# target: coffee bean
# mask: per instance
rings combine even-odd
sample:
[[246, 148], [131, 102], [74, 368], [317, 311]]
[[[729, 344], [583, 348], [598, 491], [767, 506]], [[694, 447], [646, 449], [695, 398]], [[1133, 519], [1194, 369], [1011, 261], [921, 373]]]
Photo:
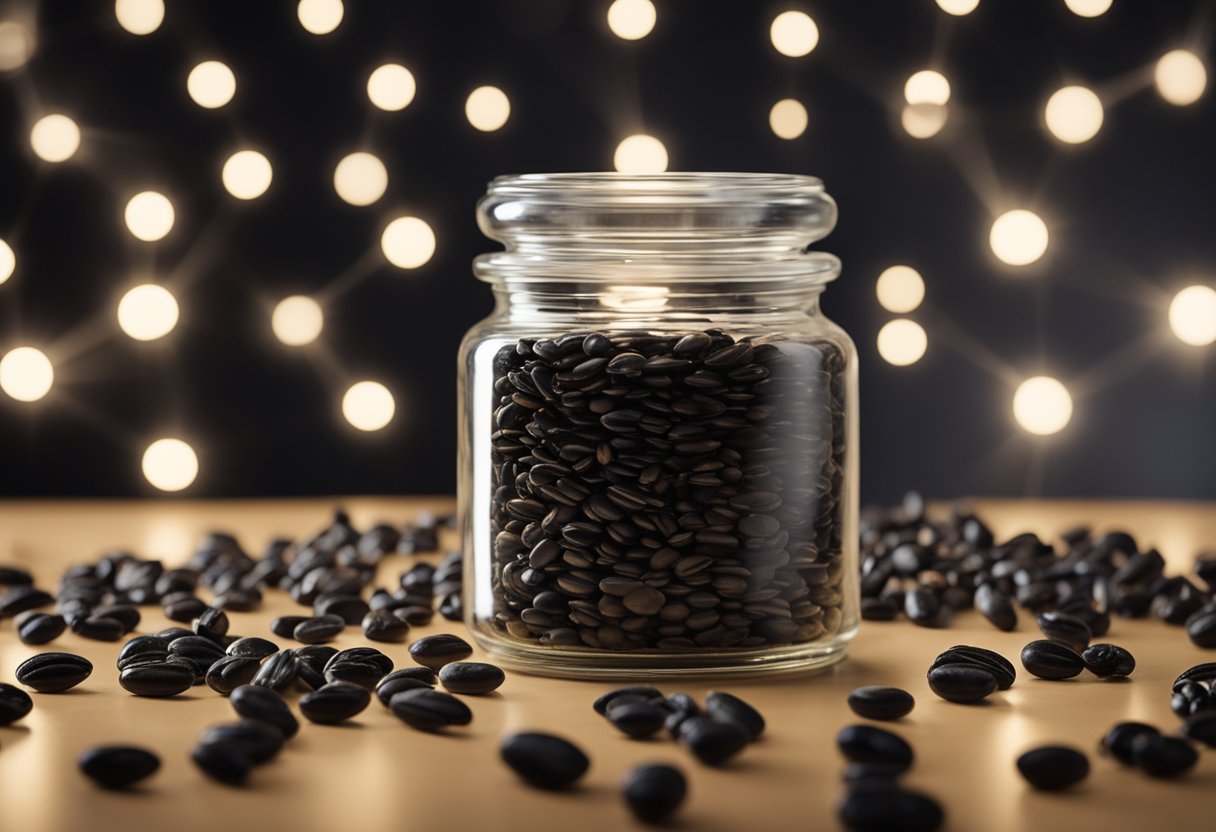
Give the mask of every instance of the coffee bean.
[[1141, 734], [1131, 741], [1132, 759], [1135, 765], [1151, 776], [1159, 778], [1171, 778], [1182, 774], [1194, 767], [1198, 760], [1198, 754], [1190, 742], [1186, 739], [1155, 734]]
[[249, 719], [259, 720], [272, 726], [278, 730], [288, 739], [298, 732], [298, 722], [279, 693], [266, 687], [247, 684], [236, 687], [230, 694], [229, 701], [235, 711], [239, 716]]
[[1187, 718], [1180, 729], [1180, 733], [1188, 739], [1202, 744], [1212, 748], [1216, 748], [1216, 710], [1207, 710], [1193, 715]]
[[16, 668], [15, 677], [19, 683], [41, 693], [61, 693], [73, 688], [89, 677], [93, 669], [92, 663], [78, 655], [61, 652], [48, 652], [36, 655], [20, 663]]
[[603, 694], [593, 702], [593, 710], [600, 715], [606, 715], [608, 706], [616, 698], [624, 696], [635, 696], [641, 699], [651, 699], [660, 700], [664, 699], [663, 693], [653, 686], [631, 686], [614, 689]]
[[993, 584], [986, 583], [977, 588], [974, 595], [974, 604], [977, 610], [991, 623], [1000, 630], [1008, 632], [1017, 629], [1017, 614], [1011, 598], [1006, 594], [997, 589]]
[[222, 695], [229, 695], [235, 688], [252, 682], [260, 667], [260, 660], [252, 656], [228, 655], [215, 662], [206, 673], [205, 680], [209, 687]]
[[390, 710], [402, 721], [416, 729], [431, 732], [437, 732], [447, 727], [466, 725], [472, 720], [472, 713], [464, 703], [449, 694], [427, 688], [420, 688], [397, 693], [392, 696], [389, 703]]
[[293, 652], [282, 651], [268, 657], [264, 660], [251, 682], [252, 685], [266, 687], [281, 693], [289, 688], [297, 678], [299, 661]]
[[1144, 735], [1156, 735], [1160, 733], [1156, 727], [1141, 722], [1121, 722], [1113, 726], [1102, 739], [1099, 746], [1102, 753], [1115, 757], [1120, 762], [1126, 765], [1130, 765], [1134, 763], [1132, 748], [1133, 741], [1138, 737]]
[[34, 610], [30, 610], [17, 615], [13, 622], [19, 638], [26, 645], [36, 646], [51, 642], [64, 632], [67, 626], [63, 615], [49, 614]]
[[276, 618], [271, 622], [270, 627], [273, 634], [285, 638], [289, 638], [293, 637], [295, 628], [305, 621], [311, 620], [312, 616], [291, 615], [293, 616], [283, 616]]
[[939, 829], [944, 821], [944, 812], [937, 801], [925, 794], [891, 785], [869, 782], [848, 790], [837, 808], [837, 816], [844, 827], [852, 832], [934, 832]]
[[247, 780], [253, 764], [249, 758], [238, 747], [226, 745], [213, 744], [196, 746], [191, 753], [191, 759], [203, 772], [213, 779], [231, 785], [239, 785]]
[[1021, 652], [1021, 660], [1025, 669], [1032, 674], [1043, 679], [1060, 680], [1076, 677], [1085, 667], [1082, 657], [1070, 648], [1057, 642], [1045, 640], [1039, 640], [1028, 643]]
[[281, 731], [269, 723], [255, 719], [241, 719], [236, 721], [217, 724], [208, 727], [199, 735], [198, 746], [216, 745], [237, 750], [245, 756], [255, 765], [270, 761], [281, 751], [285, 738]]
[[458, 694], [481, 695], [495, 690], [505, 682], [505, 675], [501, 668], [491, 664], [476, 662], [453, 662], [440, 667], [438, 677], [448, 691]]
[[931, 669], [927, 676], [930, 689], [941, 698], [958, 703], [975, 703], [985, 698], [998, 689], [997, 679], [988, 669], [976, 665], [958, 664], [948, 664]]
[[160, 768], [160, 759], [155, 753], [142, 748], [130, 746], [102, 746], [89, 749], [78, 757], [77, 764], [81, 772], [102, 787], [110, 789], [124, 789], [150, 776]]
[[168, 697], [177, 695], [190, 689], [195, 681], [195, 673], [190, 667], [166, 661], [158, 664], [137, 664], [126, 668], [119, 674], [119, 683], [125, 690], [138, 696], [155, 697]]
[[457, 636], [449, 634], [438, 634], [418, 639], [409, 646], [409, 654], [417, 663], [437, 671], [448, 663], [463, 660], [472, 654], [472, 647], [465, 641]]
[[[505, 737], [500, 746], [500, 755], [503, 761], [526, 782], [535, 787], [553, 790], [568, 788], [580, 779], [590, 767], [590, 761], [584, 752], [571, 742], [550, 734], [535, 732], [522, 732]], [[398, 696], [409, 696], [409, 692]]]
[[670, 817], [683, 802], [687, 793], [687, 782], [682, 772], [673, 766], [661, 764], [651, 764], [636, 767], [627, 773], [622, 784], [622, 792], [627, 805], [636, 817], [646, 823], [659, 823]]
[[306, 619], [295, 626], [291, 634], [292, 638], [306, 644], [322, 644], [333, 640], [343, 631], [347, 622], [340, 616], [328, 614]]
[[620, 697], [610, 704], [606, 712], [606, 717], [611, 724], [626, 735], [636, 739], [646, 738], [656, 733], [663, 727], [668, 714], [665, 708], [660, 707], [648, 701], [627, 697]]
[[362, 619], [362, 629], [365, 637], [370, 640], [384, 642], [400, 642], [404, 641], [409, 631], [409, 625], [405, 620], [394, 615], [389, 611], [381, 609], [368, 612]]
[[31, 698], [26, 692], [7, 683], [0, 683], [0, 726], [9, 725], [25, 716], [32, 710], [33, 702]]
[[302, 697], [299, 702], [300, 712], [312, 722], [323, 724], [330, 724], [349, 719], [363, 711], [370, 702], [370, 694], [366, 689], [352, 683], [339, 681], [328, 684]]
[[267, 657], [279, 651], [278, 645], [266, 639], [254, 636], [250, 636], [237, 639], [229, 644], [226, 649], [226, 655], [236, 657], [246, 657], [260, 659]]
[[1041, 631], [1048, 640], [1055, 641], [1070, 647], [1076, 652], [1080, 653], [1089, 645], [1092, 635], [1088, 625], [1078, 617], [1055, 611], [1049, 611], [1038, 614], [1036, 621]]
[[863, 717], [878, 720], [895, 720], [904, 717], [914, 709], [915, 701], [911, 694], [901, 688], [878, 686], [864, 686], [855, 689], [848, 694], [847, 703], [853, 712]]
[[679, 730], [679, 739], [701, 762], [711, 765], [720, 765], [741, 751], [753, 739], [748, 730], [733, 722], [720, 722], [706, 716], [692, 716], [681, 722]]
[[748, 732], [753, 740], [759, 738], [765, 729], [765, 721], [762, 715], [750, 704], [731, 694], [718, 691], [712, 691], [707, 694], [705, 710], [708, 715], [715, 720], [737, 724]]
[[851, 725], [844, 728], [836, 735], [836, 742], [839, 750], [846, 758], [854, 762], [879, 763], [901, 766], [906, 770], [911, 767], [914, 757], [912, 748], [903, 738], [887, 730], [867, 725]]
[[222, 609], [208, 608], [199, 615], [192, 623], [192, 628], [195, 634], [217, 642], [227, 635], [230, 624], [227, 614]]
[[1065, 746], [1043, 746], [1026, 752], [1019, 756], [1016, 762], [1017, 769], [1030, 784], [1037, 789], [1045, 791], [1058, 791], [1069, 787], [1085, 779], [1088, 775], [1090, 766], [1086, 755], [1076, 749]]
[[1131, 653], [1125, 649], [1113, 644], [1102, 643], [1090, 646], [1084, 650], [1081, 656], [1086, 668], [1091, 672], [1100, 677], [1127, 677], [1135, 670], [1135, 660]]
[[930, 669], [934, 669], [947, 665], [968, 665], [980, 667], [988, 671], [997, 679], [998, 689], [1005, 690], [1011, 687], [1016, 678], [1016, 670], [1010, 661], [996, 652], [980, 647], [960, 645], [952, 647], [937, 656]]

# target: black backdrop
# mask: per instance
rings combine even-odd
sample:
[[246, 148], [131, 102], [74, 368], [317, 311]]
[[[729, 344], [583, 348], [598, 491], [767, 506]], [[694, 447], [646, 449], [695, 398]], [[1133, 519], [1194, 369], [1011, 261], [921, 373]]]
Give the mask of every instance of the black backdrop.
[[[469, 259], [492, 246], [476, 229], [472, 209], [487, 180], [500, 173], [610, 168], [616, 142], [639, 129], [663, 138], [674, 169], [775, 170], [819, 174], [841, 206], [841, 225], [822, 247], [843, 257], [845, 274], [825, 295], [824, 308], [858, 340], [862, 363], [863, 493], [869, 500], [891, 500], [911, 485], [937, 496], [971, 493], [1216, 497], [1216, 348], [1191, 348], [1167, 336], [1165, 306], [1182, 285], [1216, 280], [1216, 109], [1211, 91], [1189, 108], [1169, 106], [1143, 80], [1160, 54], [1190, 42], [1211, 67], [1212, 3], [1121, 0], [1094, 21], [1075, 17], [1060, 0], [984, 0], [970, 17], [949, 18], [930, 0], [864, 0], [772, 3], [765, 0], [657, 0], [659, 23], [646, 39], [627, 43], [608, 32], [604, 1], [350, 0], [338, 31], [320, 38], [303, 31], [288, 0], [171, 0], [164, 27], [144, 38], [118, 28], [110, 1], [44, 0], [37, 9], [40, 48], [27, 68], [0, 76], [0, 235], [18, 251], [19, 271], [0, 291], [0, 345], [41, 344], [56, 363], [56, 386], [44, 401], [24, 405], [0, 395], [0, 491], [8, 495], [131, 495], [155, 493], [139, 472], [142, 449], [157, 436], [181, 434], [197, 448], [202, 468], [190, 495], [448, 492], [455, 484], [455, 352], [463, 331], [490, 309], [489, 291], [470, 276]], [[894, 368], [877, 357], [874, 334], [889, 317], [874, 300], [874, 279], [884, 267], [902, 261], [926, 275], [927, 304], [912, 314], [928, 331], [928, 353], [912, 367]], [[139, 274], [153, 274], [177, 293], [183, 316], [176, 330], [161, 341], [138, 344], [120, 333], [113, 318], [116, 300]], [[1077, 406], [1071, 425], [1054, 437], [1032, 438], [1015, 427], [1009, 405], [1016, 378], [1046, 371], [1069, 384]], [[1106, 123], [1094, 142], [1066, 148], [1045, 135], [1040, 112], [1049, 92], [1073, 80], [1097, 88], [1107, 102]], [[987, 232], [995, 211], [1035, 207], [1052, 228], [1052, 246], [1043, 262], [1022, 270], [1003, 267], [987, 251]], [[898, 126], [902, 84], [911, 71], [938, 65], [952, 82], [951, 121], [941, 136], [917, 142]], [[289, 350], [271, 336], [268, 307], [286, 294], [322, 292], [344, 285], [326, 305], [326, 329], [315, 349]], [[424, 216], [439, 237], [436, 256], [417, 271], [397, 271], [378, 256], [379, 232], [397, 212]], [[332, 191], [333, 165], [356, 148], [376, 151], [391, 172], [388, 195], [370, 209], [347, 206]], [[382, 380], [397, 396], [397, 417], [386, 430], [364, 434], [344, 424], [338, 403], [347, 383], [362, 377]], [[166, 191], [176, 203], [177, 225], [166, 240], [151, 245], [134, 241], [121, 223], [125, 199], [144, 187]], [[222, 159], [245, 144], [263, 150], [274, 164], [274, 183], [263, 198], [239, 204], [218, 183]], [[28, 127], [40, 113], [70, 113], [85, 130], [81, 153], [63, 166], [40, 163], [29, 152]], [[188, 70], [207, 57], [225, 60], [237, 75], [237, 98], [223, 110], [203, 111], [184, 92]], [[406, 64], [418, 80], [417, 98], [399, 114], [372, 109], [364, 91], [370, 69], [391, 59]], [[783, 58], [768, 42], [769, 22], [787, 7], [807, 10], [820, 25], [821, 44], [805, 58]], [[512, 102], [510, 121], [494, 134], [474, 131], [462, 115], [466, 93], [483, 83], [503, 87]], [[767, 110], [784, 96], [806, 103], [811, 127], [794, 142], [773, 136]], [[31, 3], [0, 3], [0, 17], [28, 12]]]

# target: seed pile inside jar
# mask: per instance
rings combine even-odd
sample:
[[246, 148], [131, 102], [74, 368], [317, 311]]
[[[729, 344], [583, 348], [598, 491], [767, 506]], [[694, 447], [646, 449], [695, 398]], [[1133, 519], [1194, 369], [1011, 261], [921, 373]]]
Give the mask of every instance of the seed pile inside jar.
[[718, 329], [676, 335], [579, 333], [543, 340], [524, 339], [499, 351], [494, 361], [493, 625], [516, 638], [540, 644], [604, 649], [686, 651], [808, 642], [838, 632], [844, 616], [841, 504], [844, 462], [844, 354], [835, 343], [736, 340]]

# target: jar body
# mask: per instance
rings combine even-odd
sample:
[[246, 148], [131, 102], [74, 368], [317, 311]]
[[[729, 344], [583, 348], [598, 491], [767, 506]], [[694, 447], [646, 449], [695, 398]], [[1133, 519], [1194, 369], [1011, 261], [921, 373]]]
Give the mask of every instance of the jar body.
[[518, 670], [580, 678], [799, 670], [838, 661], [858, 627], [857, 359], [849, 337], [818, 311], [818, 290], [777, 296], [761, 285], [727, 293], [710, 278], [685, 281], [673, 292], [636, 279], [632, 289], [598, 284], [508, 281], [497, 286], [498, 310], [468, 333], [460, 351], [460, 495], [465, 553], [465, 619], [476, 639], [497, 660]]

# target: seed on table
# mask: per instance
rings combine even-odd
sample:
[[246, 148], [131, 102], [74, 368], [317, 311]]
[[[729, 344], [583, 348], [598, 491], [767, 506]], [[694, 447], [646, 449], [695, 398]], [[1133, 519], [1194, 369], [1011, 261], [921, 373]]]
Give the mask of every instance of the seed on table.
[[26, 585], [31, 585], [33, 582], [33, 576], [26, 570], [22, 568], [14, 566], [0, 565], [0, 586], [7, 586], [12, 587]]
[[664, 697], [661, 691], [654, 687], [639, 685], [616, 688], [598, 697], [593, 703], [593, 710], [600, 715], [605, 715], [609, 704], [618, 697], [625, 696], [636, 696], [642, 699], [663, 699]]
[[625, 777], [622, 784], [622, 792], [627, 805], [636, 817], [646, 823], [658, 823], [669, 817], [683, 802], [687, 793], [687, 782], [682, 772], [673, 766], [662, 764], [651, 764], [635, 767]]
[[752, 737], [745, 728], [733, 722], [720, 722], [706, 716], [692, 716], [682, 722], [679, 729], [679, 739], [701, 762], [711, 765], [718, 765], [725, 762], [739, 752], [752, 741]]
[[463, 608], [462, 593], [458, 591], [445, 594], [441, 598], [438, 605], [438, 610], [444, 619], [451, 621], [461, 621], [463, 618]]
[[169, 620], [187, 623], [191, 622], [208, 609], [208, 605], [200, 598], [187, 594], [187, 596], [163, 603], [163, 612]]
[[363, 618], [361, 624], [364, 636], [370, 640], [384, 642], [401, 642], [405, 640], [410, 628], [408, 623], [403, 619], [384, 609], [369, 611]]
[[1127, 677], [1134, 671], [1136, 663], [1131, 653], [1124, 648], [1113, 644], [1101, 643], [1090, 646], [1083, 651], [1081, 656], [1086, 668], [1091, 672], [1100, 677]]
[[257, 686], [267, 687], [278, 692], [288, 689], [297, 677], [299, 660], [294, 653], [283, 651], [265, 658], [250, 684]]
[[440, 669], [438, 677], [448, 691], [458, 694], [473, 695], [481, 695], [494, 691], [506, 681], [503, 669], [491, 664], [478, 662], [454, 662], [445, 665]]
[[393, 670], [393, 662], [391, 658], [376, 648], [365, 646], [344, 649], [334, 654], [325, 664], [325, 670], [337, 664], [352, 662], [362, 662], [371, 664], [378, 669], [380, 676], [384, 676]]
[[292, 638], [296, 627], [302, 623], [311, 619], [311, 616], [293, 615], [281, 616], [271, 621], [270, 628], [272, 633], [283, 638]]
[[238, 750], [254, 764], [260, 764], [270, 761], [281, 751], [285, 738], [282, 732], [269, 723], [255, 719], [241, 719], [236, 721], [216, 724], [206, 728], [199, 736], [198, 745], [220, 745]]
[[122, 622], [118, 619], [91, 615], [87, 617], [77, 619], [72, 622], [71, 627], [72, 632], [83, 637], [91, 640], [111, 642], [120, 640], [128, 631]]
[[1216, 681], [1216, 662], [1205, 662], [1191, 667], [1184, 671], [1175, 679], [1174, 684], [1185, 681], [1206, 682], [1211, 682]]
[[911, 767], [914, 757], [913, 749], [902, 737], [887, 730], [867, 725], [851, 725], [844, 728], [837, 734], [836, 741], [839, 750], [848, 759], [854, 762], [875, 763], [882, 763], [903, 767], [904, 771]]
[[376, 696], [384, 706], [389, 707], [393, 695], [407, 690], [422, 689], [431, 689], [433, 685], [415, 677], [395, 675], [400, 671], [396, 671], [389, 676], [394, 678], [387, 677], [378, 684], [375, 689]]
[[1058, 611], [1049, 611], [1038, 614], [1036, 621], [1043, 634], [1047, 639], [1067, 645], [1080, 654], [1087, 646], [1092, 638], [1092, 634], [1088, 626], [1081, 618]]
[[1050, 680], [1061, 680], [1078, 676], [1086, 667], [1080, 655], [1064, 644], [1047, 640], [1037, 640], [1026, 644], [1021, 653], [1021, 661], [1026, 670], [1037, 677]]
[[339, 681], [327, 684], [303, 696], [298, 703], [301, 713], [312, 722], [322, 724], [331, 724], [346, 720], [362, 712], [370, 702], [370, 693], [364, 688], [352, 683]]
[[138, 636], [125, 642], [118, 653], [117, 666], [120, 671], [136, 664], [164, 662], [169, 657], [168, 642], [157, 636]]
[[1016, 762], [1017, 769], [1026, 780], [1037, 789], [1045, 791], [1058, 791], [1074, 785], [1087, 777], [1090, 769], [1088, 759], [1083, 752], [1067, 746], [1043, 746], [1026, 752], [1019, 756]]
[[853, 712], [866, 718], [878, 720], [895, 720], [901, 718], [911, 712], [915, 705], [914, 696], [901, 688], [882, 686], [862, 686], [851, 691], [847, 698], [847, 704]]
[[1193, 644], [1198, 647], [1207, 649], [1216, 647], [1216, 604], [1209, 603], [1194, 613], [1186, 620], [1185, 625], [1188, 636]]
[[252, 682], [260, 667], [260, 659], [250, 656], [230, 655], [222, 658], [214, 663], [205, 675], [205, 682], [209, 687], [222, 695], [229, 695], [235, 688]]
[[25, 716], [32, 710], [33, 702], [30, 696], [24, 691], [10, 684], [0, 682], [0, 726], [9, 725]]
[[677, 739], [680, 726], [686, 719], [702, 714], [702, 709], [692, 697], [685, 693], [677, 693], [665, 698], [668, 715], [663, 726], [672, 739]]
[[754, 707], [740, 698], [729, 693], [717, 691], [707, 693], [705, 711], [711, 718], [719, 721], [735, 723], [746, 729], [754, 741], [764, 732], [766, 725], [764, 718]]
[[977, 610], [994, 626], [1001, 630], [1006, 632], [1015, 630], [1017, 626], [1017, 612], [1010, 597], [996, 588], [993, 584], [986, 583], [979, 586], [975, 592], [973, 602]]
[[1216, 709], [1216, 696], [1202, 683], [1189, 680], [1184, 680], [1173, 685], [1170, 703], [1171, 707], [1175, 714], [1184, 718], [1199, 712]]
[[417, 663], [437, 671], [446, 664], [464, 659], [472, 654], [472, 647], [460, 637], [449, 634], [437, 634], [416, 640], [409, 648], [409, 654]]
[[337, 615], [323, 615], [318, 617], [306, 618], [295, 626], [291, 634], [292, 638], [305, 644], [321, 644], [331, 641], [344, 631], [346, 624], [344, 619]]
[[611, 724], [626, 735], [636, 739], [646, 738], [653, 735], [663, 727], [668, 715], [667, 710], [651, 702], [633, 697], [619, 697], [607, 707], [606, 717]]
[[398, 718], [415, 729], [431, 732], [437, 732], [447, 727], [466, 725], [472, 720], [472, 712], [462, 701], [449, 694], [427, 688], [421, 688], [396, 693], [390, 699], [389, 708]]
[[48, 652], [36, 655], [24, 661], [16, 667], [15, 676], [19, 683], [41, 693], [61, 693], [74, 687], [89, 677], [93, 669], [92, 663], [78, 655], [61, 652]]
[[206, 774], [217, 781], [232, 785], [239, 785], [246, 781], [252, 768], [252, 761], [237, 747], [213, 744], [211, 745], [196, 745], [191, 754], [192, 761]]
[[259, 659], [265, 658], [279, 651], [279, 646], [273, 642], [263, 638], [254, 636], [246, 636], [238, 639], [230, 643], [226, 649], [226, 654], [231, 657], [245, 657]]
[[327, 664], [339, 653], [338, 649], [329, 645], [308, 645], [303, 647], [295, 648], [293, 651], [300, 663], [309, 665], [319, 672], [323, 672]]
[[49, 606], [54, 603], [55, 598], [45, 591], [29, 585], [20, 585], [0, 595], [0, 618], [17, 615], [22, 612], [41, 607]]
[[209, 607], [200, 614], [192, 623], [192, 629], [196, 635], [218, 641], [228, 634], [230, 623], [225, 610]]
[[977, 665], [949, 664], [931, 669], [926, 677], [931, 690], [941, 698], [957, 703], [975, 703], [985, 698], [998, 689], [997, 679], [988, 669]]
[[264, 722], [279, 730], [286, 739], [292, 737], [298, 732], [299, 723], [285, 701], [279, 693], [269, 688], [248, 684], [234, 688], [229, 697], [229, 701], [235, 711], [239, 716]]
[[342, 619], [345, 625], [358, 626], [370, 609], [369, 604], [357, 595], [336, 595], [318, 600], [314, 607], [314, 614], [319, 617], [335, 615]]
[[169, 644], [178, 639], [185, 637], [193, 637], [193, 632], [182, 627], [171, 627], [153, 634], [153, 635]]
[[160, 759], [155, 753], [142, 748], [131, 746], [102, 746], [87, 750], [78, 757], [77, 764], [82, 773], [102, 787], [110, 789], [121, 789], [126, 788], [150, 776], [160, 768]]
[[1131, 745], [1133, 763], [1151, 776], [1159, 778], [1171, 778], [1184, 773], [1194, 767], [1198, 760], [1198, 753], [1190, 742], [1186, 739], [1155, 734], [1143, 734], [1133, 739]]
[[34, 646], [45, 644], [59, 637], [65, 630], [67, 626], [64, 616], [57, 614], [50, 614], [35, 610], [30, 610], [17, 615], [14, 621], [14, 626], [20, 639], [24, 644]]
[[887, 784], [870, 781], [849, 789], [837, 807], [837, 815], [843, 826], [852, 832], [935, 832], [944, 822], [945, 814], [939, 803], [931, 797], [922, 793]]
[[958, 645], [950, 648], [937, 656], [930, 669], [951, 664], [961, 664], [982, 667], [992, 673], [998, 682], [998, 689], [1005, 690], [1011, 687], [1016, 678], [1016, 670], [1010, 661], [994, 651], [979, 647], [966, 645]]
[[580, 779], [590, 767], [590, 760], [580, 748], [563, 738], [550, 734], [538, 732], [523, 732], [506, 736], [500, 746], [500, 758], [525, 781], [535, 787], [552, 790], [568, 788]]
[[182, 664], [167, 662], [156, 664], [139, 664], [131, 666], [122, 671], [119, 676], [119, 683], [125, 690], [138, 696], [153, 697], [168, 697], [180, 694], [191, 688], [195, 681], [195, 675], [192, 669]]
[[1187, 718], [1180, 729], [1180, 733], [1188, 739], [1202, 744], [1212, 748], [1216, 748], [1216, 711], [1209, 710], [1197, 713]]
[[932, 587], [920, 586], [907, 593], [904, 600], [904, 612], [908, 619], [913, 623], [923, 627], [936, 628], [944, 627], [949, 624], [953, 614], [953, 610], [942, 602], [941, 597]]

